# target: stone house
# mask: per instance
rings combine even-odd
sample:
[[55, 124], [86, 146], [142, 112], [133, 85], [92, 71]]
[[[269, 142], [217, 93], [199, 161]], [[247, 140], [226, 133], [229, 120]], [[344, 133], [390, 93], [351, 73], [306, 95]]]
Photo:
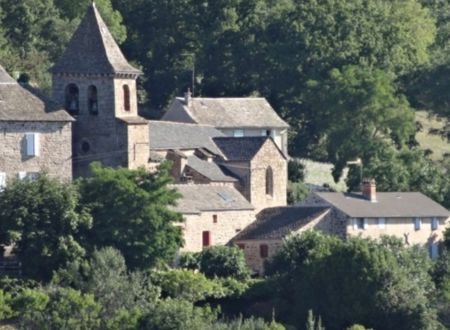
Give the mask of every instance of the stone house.
[[375, 180], [363, 180], [362, 193], [316, 192], [313, 200], [313, 204], [327, 206], [332, 208], [330, 216], [334, 225], [332, 232], [344, 238], [355, 236], [377, 239], [383, 235], [391, 235], [401, 238], [408, 246], [417, 244], [428, 249], [431, 257], [436, 258], [439, 253], [439, 243], [443, 238], [443, 233], [450, 222], [450, 211], [421, 193], [417, 192], [377, 192]]
[[281, 119], [270, 105], [265, 98], [254, 97], [234, 98], [216, 98], [192, 97], [189, 91], [184, 98], [180, 97], [174, 99], [162, 119], [162, 120], [169, 121], [202, 124], [213, 126], [229, 137], [237, 137], [270, 136], [286, 156], [288, 153], [288, 131], [289, 125]]
[[58, 177], [64, 180], [71, 180], [72, 164], [71, 137], [71, 127], [73, 118], [65, 112], [63, 108], [58, 106], [38, 93], [31, 86], [23, 86], [17, 83], [0, 65], [0, 189], [6, 185], [7, 181], [16, 178], [22, 179], [27, 178], [33, 178], [40, 172], [47, 172], [50, 177]]
[[207, 247], [214, 245], [226, 245], [238, 233], [245, 228], [255, 220], [255, 214], [254, 207], [235, 189], [231, 186], [223, 185], [209, 185], [205, 186], [200, 184], [180, 184], [175, 186], [183, 197], [174, 209], [184, 215], [184, 223], [180, 225], [185, 242], [182, 251], [198, 252]]
[[331, 219], [329, 215], [331, 211], [331, 207], [321, 206], [290, 206], [286, 207], [277, 207], [264, 209], [257, 216], [257, 220], [235, 236], [231, 243], [236, 245], [243, 250], [248, 266], [257, 274], [263, 275], [266, 261], [271, 259], [281, 248], [286, 237], [297, 234], [310, 229], [319, 230], [326, 232], [331, 232]]
[[142, 166], [147, 168], [149, 156], [149, 143], [148, 124], [146, 120], [138, 115], [136, 85], [136, 80], [141, 73], [128, 63], [98, 12], [94, 3], [90, 7], [68, 45], [63, 55], [51, 70], [53, 76], [52, 97], [59, 105], [66, 108], [69, 113], [76, 119], [73, 126], [73, 173], [75, 177], [89, 175], [89, 164], [94, 161], [101, 161], [104, 165], [114, 167], [121, 166], [133, 169]]

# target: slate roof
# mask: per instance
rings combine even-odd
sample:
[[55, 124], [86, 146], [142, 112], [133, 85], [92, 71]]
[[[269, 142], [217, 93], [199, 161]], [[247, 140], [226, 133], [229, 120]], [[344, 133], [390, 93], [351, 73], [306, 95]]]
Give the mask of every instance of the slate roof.
[[94, 74], [114, 74], [118, 73], [135, 74], [139, 74], [140, 71], [131, 66], [125, 58], [100, 15], [94, 3], [88, 9], [86, 14], [72, 38], [66, 50], [58, 62], [51, 70], [54, 73]]
[[264, 137], [217, 137], [213, 139], [215, 143], [222, 152], [226, 159], [230, 161], [248, 161], [252, 159], [257, 153], [263, 145], [270, 137], [262, 136]]
[[254, 208], [234, 187], [226, 186], [219, 186], [192, 184], [179, 184], [177, 185], [173, 185], [180, 193], [183, 197], [178, 201], [178, 205], [174, 209], [178, 212], [185, 214], [198, 214], [204, 211], [220, 211], [243, 210], [254, 210]]
[[238, 234], [232, 241], [269, 239], [282, 239], [292, 232], [300, 229], [311, 221], [328, 212], [331, 208], [320, 206], [287, 206], [283, 207], [276, 207], [264, 209], [257, 216], [257, 220]]
[[19, 84], [11, 77], [8, 74], [2, 66], [0, 66], [0, 121], [33, 121], [66, 122], [73, 121], [73, 118], [63, 109], [48, 99], [44, 97], [30, 87], [24, 87]]
[[149, 121], [150, 143], [150, 149], [158, 150], [181, 149], [191, 149], [204, 148], [217, 155], [222, 155], [222, 153], [213, 141], [214, 137], [224, 136], [225, 135], [213, 127], [194, 124], [177, 123], [173, 122], [157, 121]]
[[186, 107], [185, 99], [180, 97], [175, 99], [167, 113], [163, 116], [162, 120], [177, 121], [186, 121], [181, 112], [186, 112], [193, 121], [199, 124], [210, 125], [219, 128], [287, 128], [290, 126], [282, 120], [270, 105], [265, 98], [246, 97], [238, 98], [191, 98], [190, 106]]
[[187, 165], [197, 172], [213, 181], [218, 182], [235, 182], [238, 180], [235, 178], [225, 174], [223, 170], [217, 163], [213, 162], [209, 162], [201, 159], [194, 155], [187, 158]]
[[442, 206], [421, 193], [417, 192], [376, 192], [377, 202], [371, 202], [363, 197], [361, 193], [347, 193], [317, 192], [316, 195], [351, 217], [401, 217], [450, 217], [450, 212]]

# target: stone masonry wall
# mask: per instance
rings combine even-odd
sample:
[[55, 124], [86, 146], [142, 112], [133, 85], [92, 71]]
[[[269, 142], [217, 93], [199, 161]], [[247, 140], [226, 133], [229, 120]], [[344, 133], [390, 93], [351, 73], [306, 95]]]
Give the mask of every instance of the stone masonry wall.
[[[267, 140], [250, 163], [251, 171], [250, 183], [251, 191], [251, 197], [250, 201], [257, 211], [270, 207], [283, 206], [287, 205], [287, 161], [281, 154], [275, 145], [272, 140]], [[266, 170], [269, 166], [272, 168], [273, 174], [273, 196], [267, 195], [266, 192]]]
[[[255, 212], [251, 210], [245, 210], [243, 211], [233, 211], [203, 212], [200, 214], [190, 214], [184, 215], [185, 221], [183, 225], [181, 225], [185, 242], [184, 246], [181, 251], [197, 252], [201, 251], [203, 247], [202, 235], [203, 231], [211, 231], [211, 245], [225, 245], [239, 232], [255, 220]], [[217, 215], [217, 221], [215, 224], [213, 215]]]
[[[59, 104], [65, 107], [65, 88], [70, 84], [75, 84], [79, 90], [79, 112], [75, 117], [76, 121], [73, 125], [73, 137], [74, 177], [89, 175], [89, 164], [94, 161], [100, 161], [103, 165], [115, 167], [120, 166], [128, 166], [129, 146], [130, 137], [128, 129], [124, 128], [124, 124], [117, 121], [117, 117], [137, 116], [136, 84], [134, 79], [117, 79], [107, 76], [102, 77], [98, 76], [56, 75], [53, 79], [52, 97]], [[89, 86], [95, 86], [97, 90], [98, 114], [91, 114], [88, 109], [88, 90]], [[123, 85], [128, 84], [130, 91], [130, 111], [125, 113], [124, 108]]]
[[[71, 141], [71, 123], [51, 122], [0, 122], [0, 172], [5, 172], [8, 179], [16, 178], [19, 172], [39, 172], [46, 171], [52, 177], [56, 177], [65, 180], [71, 180], [72, 176]], [[40, 151], [39, 156], [34, 157], [26, 156], [26, 144], [25, 133], [39, 133]]]

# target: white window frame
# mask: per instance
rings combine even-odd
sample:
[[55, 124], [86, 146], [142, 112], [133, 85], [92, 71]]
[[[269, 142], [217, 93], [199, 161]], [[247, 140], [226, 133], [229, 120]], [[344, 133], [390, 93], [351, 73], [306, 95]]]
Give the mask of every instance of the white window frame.
[[378, 218], [378, 225], [379, 229], [385, 229], [386, 227], [386, 219], [384, 218]]
[[369, 229], [368, 228], [368, 224], [369, 226], [368, 222], [368, 218], [364, 218], [363, 221], [363, 230]]
[[242, 129], [235, 129], [233, 132], [233, 137], [244, 137], [244, 130]]
[[18, 179], [20, 180], [24, 180], [27, 176], [27, 172], [25, 171], [19, 171], [17, 174]]
[[[356, 230], [366, 230], [368, 227], [368, 219], [366, 218], [353, 218], [352, 221], [353, 225], [353, 229]], [[362, 221], [362, 228], [360, 228], [359, 223], [360, 225], [360, 221]]]
[[40, 137], [39, 133], [27, 133], [25, 134], [26, 146], [26, 154], [27, 156], [36, 157], [40, 155]]
[[414, 224], [414, 229], [417, 231], [421, 229], [422, 225], [422, 218], [418, 217], [416, 219], [415, 217]]
[[434, 230], [438, 230], [439, 226], [439, 219], [437, 217], [433, 217], [431, 223], [431, 228], [434, 232]]

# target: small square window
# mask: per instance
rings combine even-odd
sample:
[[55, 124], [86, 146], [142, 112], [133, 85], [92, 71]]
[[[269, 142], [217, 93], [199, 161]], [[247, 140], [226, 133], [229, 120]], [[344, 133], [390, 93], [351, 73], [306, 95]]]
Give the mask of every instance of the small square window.
[[415, 218], [414, 223], [414, 227], [416, 231], [420, 230], [422, 225], [422, 219], [420, 218]]
[[214, 214], [213, 217], [213, 223], [217, 223], [218, 222], [218, 218], [217, 214]]

